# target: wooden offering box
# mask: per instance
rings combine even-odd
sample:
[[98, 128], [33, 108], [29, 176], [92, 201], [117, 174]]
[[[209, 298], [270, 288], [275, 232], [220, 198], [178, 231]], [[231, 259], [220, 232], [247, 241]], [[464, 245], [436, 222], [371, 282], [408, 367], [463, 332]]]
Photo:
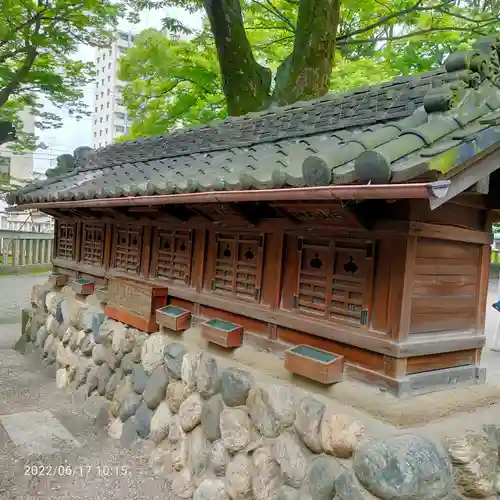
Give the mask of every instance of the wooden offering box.
[[208, 341], [226, 348], [235, 348], [242, 345], [243, 327], [239, 325], [218, 319], [213, 319], [203, 323], [202, 322], [201, 329], [202, 338]]
[[184, 331], [190, 327], [190, 313], [188, 310], [175, 306], [169, 305], [156, 310], [156, 320], [159, 326], [166, 328], [173, 331]]
[[98, 299], [101, 303], [107, 303], [109, 294], [108, 293], [108, 287], [106, 286], [96, 286], [95, 289], [95, 293]]
[[77, 294], [84, 295], [91, 295], [94, 291], [95, 287], [95, 283], [92, 281], [87, 280], [83, 279], [73, 280], [71, 287], [72, 286], [73, 291]]
[[56, 273], [51, 273], [49, 277], [49, 283], [55, 286], [61, 287], [66, 285], [68, 281], [68, 276], [64, 274]]
[[286, 351], [285, 356], [285, 368], [291, 372], [324, 384], [330, 384], [340, 382], [343, 377], [344, 357], [327, 351], [304, 345], [298, 345]]
[[168, 289], [151, 284], [140, 283], [136, 281], [124, 278], [110, 278], [108, 285], [108, 301], [104, 311], [107, 316], [111, 318], [131, 326], [148, 333], [157, 332], [156, 310], [166, 305]]

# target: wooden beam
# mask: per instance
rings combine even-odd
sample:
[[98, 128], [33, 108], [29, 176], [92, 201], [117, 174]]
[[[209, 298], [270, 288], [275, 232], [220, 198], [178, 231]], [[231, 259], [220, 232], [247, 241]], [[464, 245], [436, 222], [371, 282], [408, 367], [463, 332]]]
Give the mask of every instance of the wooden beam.
[[230, 208], [240, 215], [244, 219], [249, 222], [253, 226], [257, 226], [260, 220], [260, 218], [255, 210], [253, 212], [247, 204], [241, 203], [229, 203]]
[[459, 194], [465, 191], [477, 183], [497, 170], [500, 166], [498, 155], [498, 144], [489, 153], [474, 161], [469, 164], [459, 172], [450, 178], [450, 184], [447, 193], [443, 196], [439, 198], [435, 197], [428, 199], [432, 211], [447, 202]]
[[165, 205], [160, 207], [160, 211], [174, 218], [183, 222], [186, 222], [193, 217], [194, 213], [191, 209], [183, 205]]
[[409, 222], [409, 234], [413, 236], [465, 242], [484, 244], [491, 244], [493, 240], [492, 234], [485, 232], [462, 228], [453, 226], [416, 222]]

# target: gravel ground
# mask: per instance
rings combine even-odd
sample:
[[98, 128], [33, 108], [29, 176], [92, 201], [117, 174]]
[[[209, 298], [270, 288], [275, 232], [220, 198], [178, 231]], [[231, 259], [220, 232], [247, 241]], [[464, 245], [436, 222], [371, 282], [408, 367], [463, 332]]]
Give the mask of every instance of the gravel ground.
[[[0, 500], [125, 500], [154, 499], [169, 500], [169, 495], [166, 483], [152, 474], [144, 457], [138, 452], [123, 449], [102, 430], [97, 428], [83, 412], [72, 404], [71, 396], [65, 391], [58, 390], [37, 355], [23, 356], [11, 349], [20, 334], [20, 309], [28, 304], [31, 288], [34, 284], [46, 281], [46, 275], [30, 276], [0, 276]], [[29, 450], [37, 446], [37, 439], [40, 448], [50, 442], [53, 451], [37, 455], [28, 455]], [[66, 431], [69, 439], [59, 441], [58, 436]]]

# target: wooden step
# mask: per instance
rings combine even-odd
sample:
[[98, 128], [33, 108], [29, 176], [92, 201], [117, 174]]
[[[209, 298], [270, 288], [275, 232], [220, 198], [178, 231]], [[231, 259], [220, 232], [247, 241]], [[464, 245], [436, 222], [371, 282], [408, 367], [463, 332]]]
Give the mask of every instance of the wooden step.
[[49, 283], [55, 286], [61, 287], [66, 285], [68, 282], [68, 276], [64, 274], [58, 273], [51, 273], [49, 277]]

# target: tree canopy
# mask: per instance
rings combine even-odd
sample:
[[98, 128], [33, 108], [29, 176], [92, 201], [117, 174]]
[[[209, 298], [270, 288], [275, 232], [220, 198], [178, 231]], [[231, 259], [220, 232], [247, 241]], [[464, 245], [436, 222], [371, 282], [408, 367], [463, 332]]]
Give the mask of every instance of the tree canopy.
[[63, 126], [61, 117], [44, 109], [42, 99], [46, 99], [58, 108], [67, 108], [72, 116], [79, 118], [89, 113], [83, 101], [83, 87], [94, 79], [93, 64], [74, 59], [79, 43], [94, 47], [107, 46], [120, 18], [126, 15], [137, 16], [137, 6], [135, 0], [128, 0], [126, 4], [105, 0], [2, 0], [0, 12], [0, 122], [9, 123], [17, 128], [17, 138], [21, 147], [34, 146], [34, 136], [23, 133], [20, 126], [19, 111], [27, 106], [35, 116], [37, 128], [57, 128]]
[[[164, 24], [171, 34], [167, 36], [155, 30], [147, 30], [138, 37], [134, 46], [122, 60], [120, 77], [127, 82], [124, 100], [134, 122], [128, 138], [166, 132], [176, 127], [204, 123], [215, 118], [262, 110], [272, 105], [284, 105], [321, 96], [330, 90], [341, 91], [358, 86], [387, 80], [397, 75], [429, 70], [441, 64], [451, 51], [466, 49], [478, 37], [494, 33], [499, 27], [500, 0], [293, 0], [138, 0], [139, 5], [146, 8], [183, 7], [192, 12], [203, 11], [206, 15], [206, 22], [200, 33], [194, 33], [176, 19], [166, 18]], [[191, 40], [181, 39], [190, 34]]]

